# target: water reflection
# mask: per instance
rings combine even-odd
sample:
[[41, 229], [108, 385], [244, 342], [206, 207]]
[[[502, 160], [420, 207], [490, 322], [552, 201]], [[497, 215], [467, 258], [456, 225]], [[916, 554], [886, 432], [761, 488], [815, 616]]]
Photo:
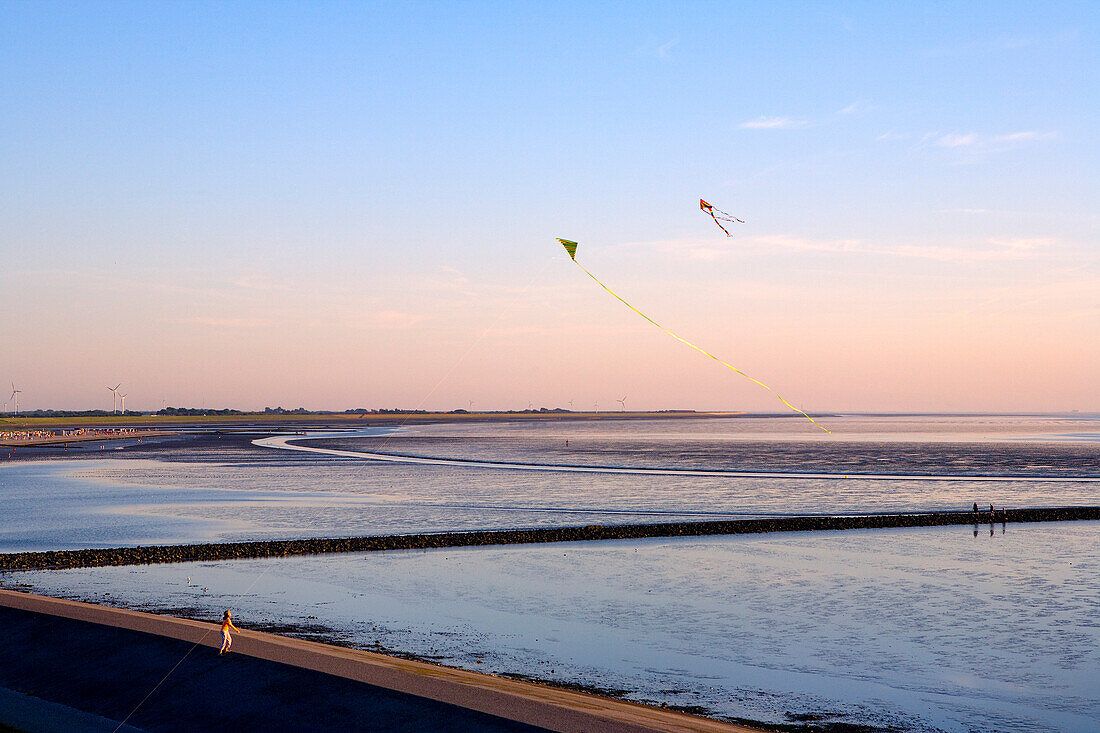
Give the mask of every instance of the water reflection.
[[[473, 548], [18, 574], [38, 589], [142, 607], [193, 609], [215, 618], [231, 607], [244, 628], [273, 624], [323, 625], [355, 646], [388, 648], [436, 658], [455, 666], [631, 690], [630, 698], [701, 706], [716, 714], [785, 722], [782, 715], [830, 713], [836, 722], [919, 731], [1094, 731], [1100, 712], [1100, 625], [1095, 624], [1095, 599], [1100, 596], [1100, 565], [1076, 561], [1096, 548], [1100, 523], [1020, 524], [1011, 541], [960, 545], [956, 528], [946, 527], [556, 545]], [[981, 647], [982, 656], [957, 653]]]
[[[134, 458], [67, 460], [0, 464], [0, 498], [4, 503], [4, 521], [0, 526], [0, 551], [8, 551], [427, 532], [669, 522], [775, 515], [956, 510], [988, 487], [961, 479], [930, 484], [890, 480], [850, 482], [812, 479], [706, 478], [701, 477], [531, 474], [500, 470], [370, 463], [259, 448], [244, 442], [196, 452], [180, 449], [168, 459]], [[1018, 506], [1086, 505], [1095, 502], [1096, 484], [1029, 481], [998, 484], [997, 491]], [[997, 518], [1006, 521], [1003, 506]]]
[[[973, 537], [977, 538], [979, 534], [979, 523], [975, 522], [973, 525]], [[990, 537], [993, 537], [995, 533], [995, 522], [990, 521], [989, 526], [989, 531]], [[1002, 535], [1006, 534], [1006, 522], [1002, 522], [1001, 525]]]

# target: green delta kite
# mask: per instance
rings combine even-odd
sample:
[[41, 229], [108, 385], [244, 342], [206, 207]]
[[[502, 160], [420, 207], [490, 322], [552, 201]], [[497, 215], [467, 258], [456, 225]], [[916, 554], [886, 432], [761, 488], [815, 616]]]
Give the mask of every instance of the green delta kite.
[[571, 259], [575, 260], [578, 243], [572, 241], [558, 238], [558, 241], [562, 244], [569, 255]]

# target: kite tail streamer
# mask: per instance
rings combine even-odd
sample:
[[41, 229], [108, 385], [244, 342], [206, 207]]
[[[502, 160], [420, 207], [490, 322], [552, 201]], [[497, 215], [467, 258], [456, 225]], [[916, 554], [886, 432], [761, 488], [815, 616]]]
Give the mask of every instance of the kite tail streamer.
[[714, 212], [717, 212], [720, 216], [716, 217], [724, 220], [729, 221], [740, 223], [744, 223], [744, 221], [728, 213], [716, 208], [712, 207]]
[[724, 226], [717, 217], [712, 214], [712, 218], [716, 224], [728, 237], [732, 237], [732, 235]]
[[678, 335], [670, 330], [662, 326], [629, 303], [605, 285], [572, 256], [573, 262], [602, 288], [645, 320], [679, 341], [721, 364], [731, 370], [769, 391], [790, 409], [802, 415], [815, 426], [827, 433], [832, 432], [818, 423], [808, 414], [790, 403], [769, 386]]

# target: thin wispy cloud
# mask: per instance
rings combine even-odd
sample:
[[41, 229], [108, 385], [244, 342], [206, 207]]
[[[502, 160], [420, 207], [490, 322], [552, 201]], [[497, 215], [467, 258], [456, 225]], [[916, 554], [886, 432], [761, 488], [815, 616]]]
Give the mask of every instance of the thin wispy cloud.
[[658, 46], [656, 51], [658, 58], [667, 58], [670, 54], [673, 48], [679, 44], [680, 40], [679, 36], [677, 36], [672, 39]]
[[243, 289], [263, 291], [282, 290], [291, 290], [291, 284], [266, 275], [248, 274], [237, 278], [232, 283], [235, 287]]
[[271, 320], [263, 318], [229, 318], [207, 317], [189, 317], [174, 320], [178, 324], [195, 325], [216, 328], [243, 329], [265, 328], [271, 325]]
[[972, 131], [962, 132], [931, 131], [919, 134], [908, 132], [891, 130], [877, 136], [875, 141], [890, 142], [916, 139], [915, 145], [919, 148], [937, 148], [974, 153], [988, 153], [1010, 151], [1027, 145], [1056, 139], [1059, 135], [1053, 131], [1022, 130], [999, 134], [989, 134]]
[[[792, 129], [805, 128], [814, 125], [816, 121], [785, 116], [763, 116], [740, 123], [738, 127], [742, 129]], [[868, 100], [856, 100], [838, 110], [835, 115], [848, 116], [859, 114], [875, 108]]]
[[975, 144], [979, 141], [979, 137], [976, 133], [960, 134], [950, 133], [939, 138], [935, 144], [940, 147], [949, 147], [947, 148], [970, 146]]
[[[744, 121], [737, 126], [743, 129], [792, 129], [805, 128], [814, 125], [816, 121], [786, 116], [762, 116], [755, 119]], [[837, 110], [835, 114], [841, 116], [850, 116], [860, 114], [875, 108], [868, 100], [857, 100]]]
[[438, 268], [445, 278], [449, 279], [450, 282], [457, 285], [465, 285], [471, 280], [461, 271], [456, 268], [446, 265], [442, 265]]
[[857, 100], [837, 111], [837, 114], [842, 115], [851, 115], [868, 111], [869, 111], [875, 108], [869, 102], [864, 100]]
[[995, 135], [989, 135], [973, 132], [961, 133], [933, 134], [933, 145], [940, 148], [957, 149], [979, 152], [1000, 152], [1014, 149], [1030, 143], [1050, 140], [1056, 137], [1056, 133], [1027, 130]]
[[994, 142], [1010, 142], [1034, 140], [1053, 139], [1054, 133], [1040, 133], [1033, 131], [1023, 131], [1012, 133], [995, 137]]
[[56, 287], [57, 282], [65, 282], [70, 289], [79, 286], [104, 291], [112, 291], [125, 290], [131, 292], [143, 292], [152, 291], [162, 296], [167, 293], [178, 294], [208, 296], [217, 291], [208, 283], [198, 284], [193, 286], [179, 283], [180, 279], [185, 279], [185, 275], [175, 271], [170, 279], [159, 274], [142, 276], [122, 275], [113, 270], [75, 270], [60, 268], [43, 268], [30, 270], [7, 271], [8, 275], [18, 275], [26, 282], [31, 282], [36, 279], [52, 281]]
[[1096, 304], [1095, 293], [1100, 291], [1100, 278], [1079, 275], [1080, 268], [1053, 268], [1042, 277], [1010, 284], [995, 283], [968, 294], [967, 298], [972, 304], [980, 299], [976, 306], [966, 310], [973, 312], [989, 312], [994, 309], [1003, 312], [1008, 304], [1021, 311], [1025, 309], [1031, 312], [1040, 304], [1050, 304], [1059, 314], [1059, 319], [1095, 317], [1100, 311]]
[[859, 240], [811, 240], [779, 236], [763, 238], [769, 246], [804, 251], [850, 253], [962, 263], [1029, 259], [1037, 256], [1042, 250], [1049, 249], [1055, 242], [1050, 238], [988, 238], [979, 242], [974, 246], [916, 245], [872, 245]]
[[976, 215], [1017, 215], [1026, 214], [1030, 212], [1010, 210], [979, 208], [953, 208], [951, 209], [939, 209], [934, 212], [938, 214], [953, 214]]
[[964, 43], [935, 47], [924, 52], [925, 56], [934, 58], [971, 55], [995, 54], [1022, 50], [1037, 47], [1055, 47], [1074, 42], [1079, 34], [1075, 29], [1064, 32], [1044, 35], [1021, 35], [1003, 34], [995, 37]]
[[371, 329], [405, 329], [416, 325], [426, 320], [426, 315], [393, 310], [383, 310], [378, 312], [362, 314], [356, 320], [355, 326]]
[[762, 235], [733, 238], [723, 245], [692, 240], [639, 243], [635, 245], [699, 261], [720, 261], [750, 253], [762, 253], [775, 254], [785, 252], [880, 256], [962, 263], [1035, 259], [1043, 252], [1051, 249], [1058, 243], [1053, 238], [1045, 237], [1022, 238], [986, 238], [970, 246], [887, 244], [883, 245], [871, 244], [859, 239], [817, 239], [785, 235]]
[[418, 281], [414, 287], [418, 292], [426, 294], [438, 294], [461, 295], [467, 297], [474, 297], [479, 295], [479, 291], [473, 287], [470, 278], [458, 269], [449, 266], [441, 265], [433, 272]]
[[992, 237], [985, 240], [990, 244], [1002, 248], [1007, 251], [1028, 252], [1046, 249], [1050, 248], [1056, 241], [1048, 237], [1033, 237], [1029, 238], [1017, 237], [1010, 238], [998, 237]]
[[805, 127], [809, 125], [808, 121], [785, 117], [768, 117], [762, 116], [756, 119], [740, 123], [738, 126], [744, 129], [792, 129]]
[[[584, 328], [581, 324], [571, 323], [567, 325], [559, 325], [555, 324], [544, 326], [494, 326], [483, 329], [480, 333], [480, 337], [538, 335], [561, 334], [572, 332], [575, 328]], [[598, 326], [591, 329], [599, 332]]]

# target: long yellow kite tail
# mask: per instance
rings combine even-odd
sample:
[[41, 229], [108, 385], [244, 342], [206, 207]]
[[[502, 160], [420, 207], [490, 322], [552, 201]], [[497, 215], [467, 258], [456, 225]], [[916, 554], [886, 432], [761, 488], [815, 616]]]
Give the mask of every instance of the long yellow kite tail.
[[773, 389], [761, 381], [753, 377], [664, 327], [636, 308], [604, 284], [575, 259], [572, 259], [574, 263], [587, 275], [602, 288], [634, 312], [650, 323], [677, 340], [718, 362], [724, 366], [769, 391], [787, 407], [803, 416], [819, 429], [831, 434], [831, 431], [820, 424], [804, 411], [794, 406], [781, 396]]

